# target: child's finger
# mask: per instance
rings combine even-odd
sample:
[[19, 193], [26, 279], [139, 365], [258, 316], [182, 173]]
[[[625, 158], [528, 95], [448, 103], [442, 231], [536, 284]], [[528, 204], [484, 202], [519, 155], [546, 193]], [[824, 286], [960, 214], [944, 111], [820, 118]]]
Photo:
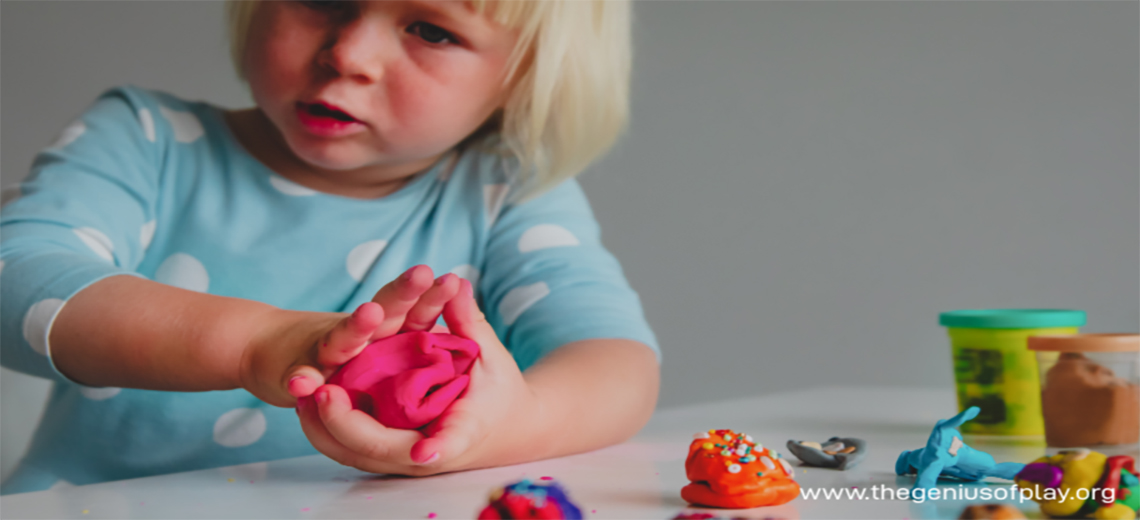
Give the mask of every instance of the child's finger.
[[427, 465], [445, 461], [450, 462], [468, 450], [475, 442], [478, 437], [478, 422], [466, 412], [462, 410], [451, 410], [435, 432], [429, 437], [423, 439], [413, 445], [411, 451], [411, 459], [421, 465]]
[[434, 276], [431, 269], [425, 265], [418, 265], [411, 268], [395, 280], [387, 284], [377, 292], [372, 301], [381, 305], [385, 312], [384, 321], [375, 331], [373, 338], [378, 339], [390, 336], [397, 333], [402, 328], [406, 314], [412, 309], [422, 295], [433, 286]]
[[341, 444], [329, 433], [320, 416], [317, 405], [312, 397], [307, 397], [298, 400], [296, 409], [303, 431], [310, 442], [318, 451], [337, 462], [343, 465], [374, 473], [394, 473], [400, 469], [397, 465], [369, 459], [353, 452]]
[[443, 310], [443, 316], [451, 333], [474, 341], [479, 344], [486, 355], [486, 350], [498, 345], [502, 348], [497, 335], [475, 302], [472, 287], [469, 281], [465, 279], [460, 279], [461, 286], [458, 295], [447, 302]]
[[402, 331], [421, 331], [431, 329], [441, 314], [445, 304], [456, 296], [460, 289], [460, 279], [457, 275], [448, 273], [435, 280], [434, 285], [420, 296], [419, 300], [415, 304], [408, 312], [403, 323]]
[[362, 411], [353, 409], [348, 395], [344, 389], [336, 385], [323, 385], [314, 394], [321, 420], [334, 439], [351, 451], [363, 457], [393, 464], [412, 465], [410, 457], [411, 446], [423, 437], [418, 431], [387, 428]]
[[309, 396], [318, 388], [324, 384], [324, 376], [314, 367], [306, 365], [302, 365], [294, 368], [287, 377], [286, 382], [286, 387], [289, 394], [295, 398], [300, 398]]
[[361, 349], [371, 341], [373, 334], [383, 321], [385, 316], [385, 311], [381, 305], [372, 302], [368, 302], [359, 306], [351, 315], [340, 322], [327, 334], [318, 350], [318, 363], [323, 366], [334, 366], [343, 364], [359, 353]]

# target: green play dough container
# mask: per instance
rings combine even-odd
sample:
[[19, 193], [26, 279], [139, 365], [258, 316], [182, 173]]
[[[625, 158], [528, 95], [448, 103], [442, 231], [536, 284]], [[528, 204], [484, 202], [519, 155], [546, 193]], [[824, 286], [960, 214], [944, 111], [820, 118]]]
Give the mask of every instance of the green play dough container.
[[1039, 335], [1070, 335], [1079, 333], [1078, 327], [1086, 324], [1086, 313], [1077, 310], [1041, 309], [984, 309], [951, 311], [940, 314], [940, 324], [946, 327], [951, 342], [959, 411], [975, 405], [982, 409], [975, 419], [961, 426], [962, 433], [1016, 436], [1044, 436], [1037, 354], [1027, 349], [1027, 337]]

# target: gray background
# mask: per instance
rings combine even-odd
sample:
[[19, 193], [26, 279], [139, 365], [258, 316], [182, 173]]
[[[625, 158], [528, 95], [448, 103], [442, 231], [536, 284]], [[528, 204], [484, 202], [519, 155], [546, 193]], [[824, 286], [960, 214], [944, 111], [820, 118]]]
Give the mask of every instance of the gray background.
[[[1140, 330], [1140, 50], [1140, 9], [1137, 2], [709, 2], [638, 2], [632, 125], [616, 149], [582, 177], [610, 247], [623, 262], [664, 348], [662, 407], [822, 385], [888, 385], [953, 386], [947, 341], [936, 320], [940, 310], [984, 307], [1064, 307], [1089, 311], [1089, 331]], [[229, 69], [220, 3], [4, 2], [2, 8], [2, 144], [0, 182], [7, 187], [23, 179], [34, 153], [46, 144], [104, 88], [127, 82], [232, 107], [247, 106], [248, 97]], [[5, 475], [26, 443], [46, 391], [44, 383], [3, 371], [2, 461]]]

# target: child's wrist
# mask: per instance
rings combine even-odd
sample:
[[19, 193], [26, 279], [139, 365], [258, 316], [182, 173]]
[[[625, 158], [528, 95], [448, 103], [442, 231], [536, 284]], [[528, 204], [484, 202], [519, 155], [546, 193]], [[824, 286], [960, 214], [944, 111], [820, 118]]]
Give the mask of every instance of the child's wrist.
[[511, 417], [501, 423], [510, 428], [509, 434], [494, 436], [506, 441], [494, 451], [496, 465], [504, 463], [519, 463], [555, 457], [559, 449], [557, 439], [566, 432], [556, 432], [556, 421], [550, 420], [549, 406], [528, 382], [525, 391], [516, 405], [511, 407]]
[[234, 364], [236, 387], [245, 389], [262, 399], [277, 406], [290, 406], [293, 398], [289, 395], [285, 375], [299, 363], [310, 364], [316, 362], [315, 350], [320, 339], [341, 320], [346, 316], [341, 313], [299, 311], [282, 309], [266, 305], [264, 309], [242, 319], [248, 324], [239, 328], [242, 337], [240, 359]]
[[217, 333], [227, 358], [224, 369], [228, 381], [232, 388], [250, 389], [250, 362], [254, 357], [256, 349], [268, 342], [270, 337], [281, 337], [281, 330], [288, 319], [289, 312], [276, 307], [258, 302], [249, 301], [247, 305], [243, 305], [226, 313], [218, 322]]

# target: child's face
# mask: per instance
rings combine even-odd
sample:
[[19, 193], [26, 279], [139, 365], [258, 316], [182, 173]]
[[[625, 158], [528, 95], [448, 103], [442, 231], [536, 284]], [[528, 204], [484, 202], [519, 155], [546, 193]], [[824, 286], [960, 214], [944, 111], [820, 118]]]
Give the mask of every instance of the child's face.
[[318, 170], [354, 170], [374, 167], [378, 171], [415, 173], [476, 130], [504, 101], [504, 76], [517, 34], [476, 13], [464, 2], [331, 2], [267, 1], [258, 7], [251, 23], [243, 66], [255, 101], [280, 132], [294, 155]]

